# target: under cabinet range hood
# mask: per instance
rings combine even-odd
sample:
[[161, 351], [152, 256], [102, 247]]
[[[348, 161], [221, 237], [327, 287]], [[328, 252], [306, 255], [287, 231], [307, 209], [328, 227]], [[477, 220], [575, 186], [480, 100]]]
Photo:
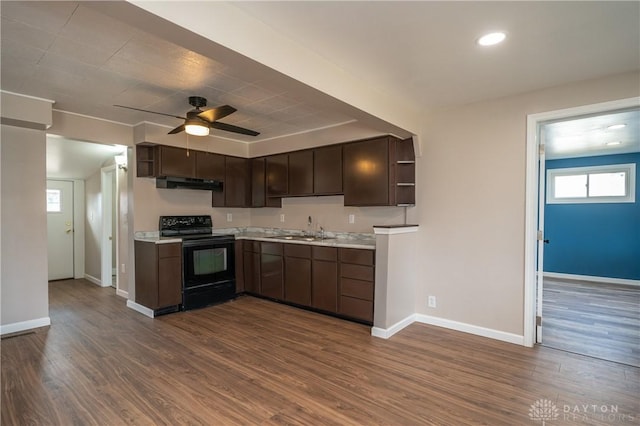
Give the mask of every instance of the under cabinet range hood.
[[194, 178], [172, 177], [156, 177], [156, 188], [167, 188], [174, 189], [178, 188], [187, 189], [209, 190], [211, 191], [222, 192], [223, 188], [223, 182], [216, 180]]

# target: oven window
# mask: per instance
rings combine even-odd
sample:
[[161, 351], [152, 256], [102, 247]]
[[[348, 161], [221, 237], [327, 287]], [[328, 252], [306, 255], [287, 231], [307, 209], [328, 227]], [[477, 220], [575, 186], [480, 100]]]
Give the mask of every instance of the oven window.
[[201, 275], [208, 275], [224, 271], [227, 269], [227, 248], [211, 248], [209, 249], [198, 249], [193, 251], [193, 259], [194, 275], [198, 276]]

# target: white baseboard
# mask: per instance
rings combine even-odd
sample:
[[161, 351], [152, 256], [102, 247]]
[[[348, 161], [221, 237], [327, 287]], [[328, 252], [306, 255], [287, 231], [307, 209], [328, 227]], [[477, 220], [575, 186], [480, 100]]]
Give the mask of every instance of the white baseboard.
[[89, 281], [99, 286], [102, 286], [102, 284], [101, 280], [97, 278], [85, 273], [84, 278]]
[[126, 299], [128, 299], [128, 291], [124, 291], [124, 290], [117, 289], [116, 292], [117, 295]]
[[41, 318], [25, 321], [3, 325], [0, 326], [0, 335], [15, 333], [29, 330], [37, 328], [51, 325], [50, 316]]
[[150, 318], [154, 318], [154, 311], [142, 305], [136, 303], [131, 300], [127, 300], [126, 305], [127, 307], [136, 311]]
[[422, 314], [415, 314], [415, 321], [417, 322], [446, 328], [476, 335], [519, 345], [524, 345], [524, 336], [514, 334], [492, 329], [490, 329], [474, 325], [441, 318], [431, 316]]
[[415, 314], [411, 314], [411, 315], [389, 327], [390, 328], [385, 329], [377, 327], [372, 327], [371, 332], [371, 336], [387, 339], [403, 329], [414, 322], [415, 322]]
[[548, 272], [543, 272], [544, 277], [561, 279], [565, 279], [585, 281], [600, 283], [620, 284], [625, 285], [640, 286], [640, 280], [613, 278], [593, 276], [560, 273]]

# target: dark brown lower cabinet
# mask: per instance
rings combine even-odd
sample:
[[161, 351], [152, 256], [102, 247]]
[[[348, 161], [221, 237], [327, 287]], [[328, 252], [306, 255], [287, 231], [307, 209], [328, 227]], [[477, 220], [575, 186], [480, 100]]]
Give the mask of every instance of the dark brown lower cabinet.
[[182, 304], [182, 245], [178, 243], [158, 244], [151, 242], [135, 241], [135, 265], [136, 295], [135, 299], [137, 303], [153, 310], [158, 310]]
[[311, 258], [311, 246], [296, 244], [284, 244], [285, 262], [285, 285], [284, 300], [293, 303], [305, 306], [311, 306], [312, 271]]
[[245, 291], [244, 280], [244, 242], [241, 240], [236, 240], [234, 248], [235, 264], [235, 271], [236, 291], [236, 295]]
[[352, 249], [286, 243], [264, 242], [245, 240], [243, 246], [243, 269], [245, 292], [319, 310], [366, 323], [372, 323], [374, 304], [374, 250]]
[[272, 243], [262, 242], [260, 245], [261, 249], [260, 256], [260, 294], [267, 297], [275, 299], [282, 300], [284, 295], [284, 268], [282, 243]]
[[337, 313], [338, 287], [338, 275], [337, 248], [312, 246], [312, 297], [311, 306], [315, 308], [334, 313]]

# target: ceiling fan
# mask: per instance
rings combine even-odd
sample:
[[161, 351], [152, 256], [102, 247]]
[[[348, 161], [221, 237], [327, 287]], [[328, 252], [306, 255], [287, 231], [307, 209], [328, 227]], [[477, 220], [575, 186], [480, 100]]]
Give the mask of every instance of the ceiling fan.
[[256, 136], [260, 133], [252, 130], [216, 121], [238, 111], [234, 107], [227, 105], [222, 106], [205, 110], [200, 109], [207, 105], [207, 99], [202, 97], [192, 96], [189, 99], [189, 104], [193, 106], [193, 110], [187, 112], [185, 117], [120, 105], [113, 106], [177, 118], [184, 120], [183, 124], [171, 130], [168, 134], [175, 134], [184, 131], [188, 134], [198, 136], [208, 136], [210, 128], [252, 136]]

